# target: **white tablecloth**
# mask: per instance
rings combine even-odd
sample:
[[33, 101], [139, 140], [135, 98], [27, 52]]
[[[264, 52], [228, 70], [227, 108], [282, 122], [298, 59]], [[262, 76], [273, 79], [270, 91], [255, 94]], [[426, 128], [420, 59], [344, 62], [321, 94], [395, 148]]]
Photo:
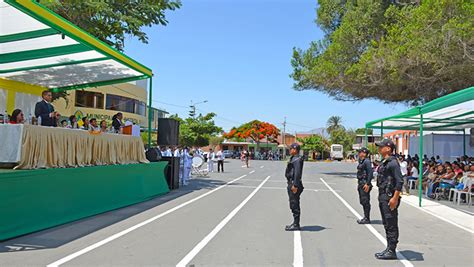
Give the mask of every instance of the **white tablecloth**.
[[18, 163], [21, 158], [21, 150], [23, 131], [24, 125], [18, 124], [20, 125], [6, 124], [0, 124], [0, 163]]

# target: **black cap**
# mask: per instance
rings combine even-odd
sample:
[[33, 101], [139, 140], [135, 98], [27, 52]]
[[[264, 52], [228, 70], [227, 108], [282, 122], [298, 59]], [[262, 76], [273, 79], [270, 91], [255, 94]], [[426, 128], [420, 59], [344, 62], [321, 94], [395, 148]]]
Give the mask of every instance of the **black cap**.
[[359, 153], [363, 152], [364, 153], [367, 155], [369, 155], [370, 152], [368, 148], [364, 147], [363, 147], [359, 149], [358, 152]]
[[300, 151], [300, 145], [298, 143], [294, 143], [290, 145], [290, 149], [297, 149], [295, 150]]
[[392, 148], [392, 150], [395, 150], [395, 146], [394, 142], [390, 139], [384, 139], [381, 141], [376, 143], [376, 146], [383, 147], [387, 147], [387, 146]]

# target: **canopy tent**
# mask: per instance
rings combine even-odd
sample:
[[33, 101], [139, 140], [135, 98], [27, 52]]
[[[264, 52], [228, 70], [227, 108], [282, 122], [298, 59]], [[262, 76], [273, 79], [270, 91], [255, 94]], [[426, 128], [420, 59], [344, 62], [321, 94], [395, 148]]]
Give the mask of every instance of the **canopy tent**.
[[[17, 92], [40, 95], [43, 90], [61, 91], [94, 87], [143, 79], [150, 79], [149, 86], [149, 107], [151, 107], [152, 91], [152, 70], [139, 63], [94, 37], [35, 1], [29, 0], [0, 0], [0, 87], [8, 91], [6, 107], [10, 113], [15, 107], [15, 96]], [[149, 133], [149, 145], [151, 141], [151, 108], [149, 108], [149, 120], [148, 125]]]
[[[383, 135], [383, 129], [404, 130], [415, 130], [419, 131], [420, 140], [419, 143], [419, 155], [423, 155], [423, 130], [438, 131], [446, 130], [453, 131], [462, 131], [465, 136], [465, 128], [474, 128], [474, 86], [439, 98], [396, 115], [384, 118], [366, 123], [366, 130], [365, 143], [367, 146], [367, 129], [381, 129]], [[419, 204], [421, 207], [422, 191], [422, 183], [419, 183]], [[419, 170], [422, 170], [423, 164], [421, 160], [419, 163]], [[421, 182], [423, 172], [419, 171], [419, 178]]]

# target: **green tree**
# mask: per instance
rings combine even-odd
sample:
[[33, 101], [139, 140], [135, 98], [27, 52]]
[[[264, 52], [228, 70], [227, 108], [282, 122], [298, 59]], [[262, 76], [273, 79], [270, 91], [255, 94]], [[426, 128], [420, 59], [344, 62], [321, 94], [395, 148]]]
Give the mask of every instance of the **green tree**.
[[125, 38], [128, 36], [133, 36], [144, 43], [148, 43], [148, 35], [141, 29], [144, 27], [150, 27], [154, 25], [168, 25], [165, 14], [166, 10], [174, 10], [181, 7], [181, 0], [163, 0], [145, 1], [141, 0], [133, 1], [109, 1], [87, 0], [44, 0], [40, 2], [58, 14], [103, 41], [123, 51]]
[[[361, 135], [365, 135], [365, 131], [366, 129], [364, 128], [357, 128], [355, 132], [356, 134]], [[373, 133], [373, 129], [367, 129], [367, 134], [370, 135], [374, 134]]]
[[466, 0], [401, 0], [395, 1], [385, 0], [381, 1], [361, 0], [356, 1], [338, 0], [319, 0], [316, 23], [326, 34], [323, 40], [312, 42], [306, 50], [294, 48], [292, 61], [294, 85], [295, 90], [316, 90], [326, 93], [338, 100], [346, 100], [351, 101], [372, 98], [392, 103], [399, 102], [416, 105], [470, 86], [474, 83], [474, 30], [474, 20], [472, 15], [474, 11], [474, 2]]
[[209, 145], [214, 148], [219, 145], [224, 141], [224, 138], [220, 136], [211, 136], [209, 140]]
[[297, 138], [298, 142], [302, 143], [302, 144], [301, 148], [306, 151], [311, 152], [316, 152], [321, 153], [322, 156], [324, 152], [327, 148], [322, 136], [318, 135], [313, 135], [303, 138]]
[[189, 118], [183, 119], [176, 115], [170, 117], [180, 121], [180, 133], [179, 140], [181, 145], [188, 146], [194, 146], [201, 147], [209, 145], [210, 138], [222, 132], [222, 128], [215, 125], [214, 118], [217, 115], [214, 113], [209, 113], [205, 115], [200, 114], [194, 118]]
[[328, 119], [327, 124], [327, 131], [330, 135], [332, 131], [339, 129], [344, 129], [344, 127], [342, 125], [342, 117], [338, 116], [332, 116]]

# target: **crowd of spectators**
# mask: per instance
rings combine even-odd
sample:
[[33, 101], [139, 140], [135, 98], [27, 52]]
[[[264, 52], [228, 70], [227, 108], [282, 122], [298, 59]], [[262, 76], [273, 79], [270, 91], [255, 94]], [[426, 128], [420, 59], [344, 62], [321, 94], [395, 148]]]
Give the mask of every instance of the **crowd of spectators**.
[[[428, 158], [427, 154], [420, 159], [418, 155], [412, 156], [408, 155], [396, 154], [404, 180], [403, 194], [409, 195], [410, 191], [410, 185], [414, 185], [418, 189], [420, 170], [422, 175], [422, 192], [428, 197], [434, 199], [441, 199], [452, 200], [454, 194], [450, 194], [450, 191], [474, 192], [474, 158], [467, 155], [461, 156], [452, 161], [443, 161], [439, 156]], [[462, 201], [467, 202], [465, 196], [461, 194]], [[419, 163], [422, 160], [422, 169], [421, 171]]]

